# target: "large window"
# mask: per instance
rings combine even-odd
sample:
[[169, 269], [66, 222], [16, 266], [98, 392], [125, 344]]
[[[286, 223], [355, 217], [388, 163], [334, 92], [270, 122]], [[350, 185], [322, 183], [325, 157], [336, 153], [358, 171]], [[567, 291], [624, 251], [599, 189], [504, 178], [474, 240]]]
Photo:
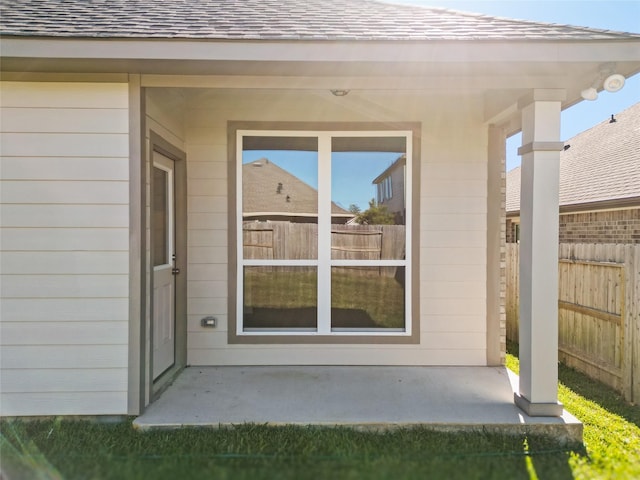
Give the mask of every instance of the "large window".
[[[411, 317], [411, 234], [411, 165], [412, 131], [360, 131], [334, 132], [237, 130], [237, 274], [236, 335], [243, 336], [301, 335], [306, 336], [410, 336], [412, 332]], [[380, 202], [376, 180], [384, 172], [389, 176], [388, 201], [392, 196], [391, 177], [401, 196], [396, 202]], [[395, 182], [403, 182], [398, 189]]]

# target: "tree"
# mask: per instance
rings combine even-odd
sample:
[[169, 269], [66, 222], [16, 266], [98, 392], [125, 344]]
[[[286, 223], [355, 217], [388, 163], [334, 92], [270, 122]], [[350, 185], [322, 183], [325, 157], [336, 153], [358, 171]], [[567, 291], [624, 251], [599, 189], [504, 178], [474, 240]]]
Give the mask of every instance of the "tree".
[[358, 214], [355, 219], [356, 223], [364, 225], [390, 225], [395, 224], [395, 217], [393, 213], [389, 212], [386, 206], [377, 204], [374, 198], [369, 201], [369, 208], [366, 210]]
[[355, 204], [350, 204], [348, 209], [350, 213], [354, 214], [355, 215], [359, 215], [361, 212], [361, 210], [359, 206]]

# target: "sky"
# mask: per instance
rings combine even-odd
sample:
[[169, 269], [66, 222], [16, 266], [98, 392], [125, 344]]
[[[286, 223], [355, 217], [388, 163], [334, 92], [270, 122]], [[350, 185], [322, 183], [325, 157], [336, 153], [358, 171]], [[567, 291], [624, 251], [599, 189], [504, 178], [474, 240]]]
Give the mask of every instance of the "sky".
[[[424, 5], [509, 18], [563, 24], [629, 32], [640, 33], [640, 0], [610, 0], [606, 1], [596, 0], [489, 0], [385, 0], [394, 3]], [[640, 73], [627, 80], [623, 89], [616, 93], [600, 92], [597, 101], [583, 101], [563, 111], [561, 127], [561, 137], [564, 141], [604, 121], [640, 101]], [[517, 149], [521, 144], [521, 135], [517, 134], [507, 139], [507, 171], [520, 165], [520, 159], [517, 154]]]

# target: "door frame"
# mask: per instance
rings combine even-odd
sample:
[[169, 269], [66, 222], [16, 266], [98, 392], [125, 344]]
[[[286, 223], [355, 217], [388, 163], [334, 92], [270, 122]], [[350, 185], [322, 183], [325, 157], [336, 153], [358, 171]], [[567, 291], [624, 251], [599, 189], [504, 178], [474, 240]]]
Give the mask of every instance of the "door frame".
[[[176, 257], [174, 267], [179, 269], [180, 273], [175, 276], [175, 360], [174, 365], [165, 371], [154, 382], [153, 375], [153, 290], [154, 292], [152, 262], [149, 263], [149, 280], [147, 292], [149, 312], [145, 337], [149, 346], [148, 351], [148, 360], [146, 376], [150, 402], [154, 401], [186, 365], [187, 349], [187, 223], [187, 190], [186, 167], [186, 153], [152, 130], [149, 130], [149, 153], [147, 157], [149, 168], [153, 168], [153, 154], [156, 152], [174, 161], [174, 218], [175, 240], [174, 249]], [[153, 240], [149, 236], [149, 258], [153, 259]], [[148, 184], [150, 198], [153, 198], [152, 181]], [[149, 229], [153, 228], [151, 215], [149, 218]]]

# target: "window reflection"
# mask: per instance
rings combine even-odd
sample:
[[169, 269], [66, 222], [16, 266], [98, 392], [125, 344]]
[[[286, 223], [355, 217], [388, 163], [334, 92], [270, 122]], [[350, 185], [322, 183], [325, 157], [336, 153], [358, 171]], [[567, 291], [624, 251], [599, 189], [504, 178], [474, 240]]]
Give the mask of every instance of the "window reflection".
[[347, 205], [353, 217], [343, 225], [336, 224], [332, 225], [332, 259], [341, 260], [405, 259], [406, 215], [405, 180], [406, 176], [406, 137], [334, 137], [332, 141], [332, 153], [331, 198], [334, 203], [343, 206]]
[[405, 267], [333, 267], [331, 277], [331, 323], [332, 329], [364, 329], [368, 330], [383, 329], [405, 329]]
[[399, 225], [406, 225], [406, 198], [405, 191], [406, 169], [406, 155], [401, 155], [387, 168], [377, 177], [372, 181], [376, 188], [376, 196], [377, 204], [393, 216], [393, 223]]
[[168, 172], [154, 166], [152, 179], [153, 185], [152, 219], [153, 229], [153, 265], [156, 266], [168, 264], [168, 202]]
[[318, 137], [269, 137], [249, 136], [243, 138], [242, 173], [243, 258], [248, 259], [274, 260], [281, 259], [292, 260], [317, 259], [318, 255], [317, 227], [318, 219]]
[[[407, 225], [407, 201], [406, 197], [408, 136], [375, 136], [375, 132], [367, 132], [368, 137], [339, 135], [334, 132], [321, 132], [308, 137], [242, 136], [242, 164], [238, 167], [241, 181], [239, 196], [242, 244], [239, 250], [239, 270], [242, 295], [242, 332], [292, 331], [299, 332], [408, 332], [407, 321], [408, 307], [405, 303]], [[318, 302], [330, 309], [331, 315], [318, 319]]]
[[[243, 188], [243, 219], [258, 221], [284, 221], [298, 223], [317, 223], [318, 209], [317, 176], [317, 154], [309, 155], [309, 152], [276, 151], [268, 153], [270, 158], [265, 156], [243, 164], [242, 170]], [[295, 171], [297, 169], [303, 178], [293, 175], [287, 168]], [[284, 159], [290, 155], [292, 159]], [[317, 186], [312, 186], [311, 182]]]
[[288, 267], [244, 267], [244, 328], [249, 330], [262, 329], [317, 329], [317, 276], [315, 267]]

